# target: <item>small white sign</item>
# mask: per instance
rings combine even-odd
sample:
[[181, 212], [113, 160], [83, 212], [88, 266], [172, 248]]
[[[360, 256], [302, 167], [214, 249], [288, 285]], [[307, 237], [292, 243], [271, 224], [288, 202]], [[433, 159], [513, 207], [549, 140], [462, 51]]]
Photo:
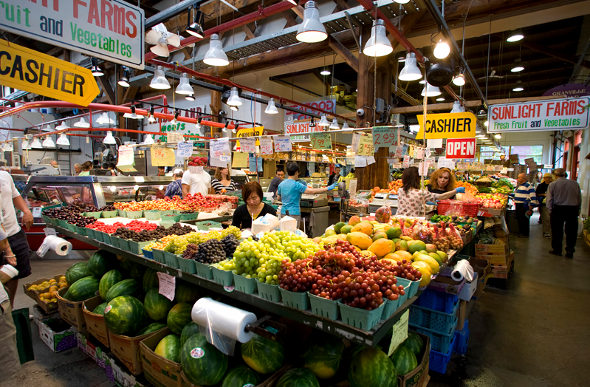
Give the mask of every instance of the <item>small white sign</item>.
[[410, 165], [410, 157], [409, 155], [405, 155], [404, 157], [403, 155], [403, 159], [402, 166], [404, 168], [408, 168]]
[[167, 298], [171, 301], [173, 301], [175, 296], [175, 277], [163, 272], [158, 272], [157, 274], [159, 281], [159, 294], [160, 294]]
[[184, 158], [189, 157], [192, 155], [193, 149], [193, 141], [188, 141], [184, 142], [179, 142], [177, 146], [177, 156], [180, 157]]
[[246, 153], [256, 153], [256, 140], [253, 138], [244, 138], [240, 140], [240, 151]]
[[260, 153], [263, 155], [269, 155], [273, 154], [273, 142], [271, 137], [261, 137], [260, 140]]
[[366, 167], [367, 165], [367, 157], [365, 156], [355, 156], [355, 159], [354, 164], [355, 168], [359, 168]]
[[275, 152], [290, 152], [292, 151], [292, 147], [291, 140], [289, 136], [275, 136], [274, 141], [274, 147]]

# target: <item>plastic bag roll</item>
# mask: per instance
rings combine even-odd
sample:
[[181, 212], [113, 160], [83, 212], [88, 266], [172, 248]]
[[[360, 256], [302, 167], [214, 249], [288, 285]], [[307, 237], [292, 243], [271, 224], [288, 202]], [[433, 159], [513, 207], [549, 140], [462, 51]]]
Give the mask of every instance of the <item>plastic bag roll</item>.
[[47, 235], [44, 240], [37, 252], [39, 256], [44, 256], [48, 250], [53, 250], [57, 255], [62, 256], [67, 256], [70, 252], [72, 248], [72, 244], [64, 239], [53, 235]]
[[452, 279], [459, 282], [465, 279], [470, 282], [474, 279], [474, 271], [470, 263], [466, 260], [459, 260], [455, 266], [451, 274]]
[[257, 319], [256, 315], [252, 313], [211, 299], [212, 298], [205, 297], [198, 300], [194, 305], [191, 312], [191, 317], [194, 322], [210, 331], [215, 331], [215, 332], [243, 343], [249, 341], [253, 336], [253, 332], [246, 332], [245, 329], [248, 324], [254, 323]]

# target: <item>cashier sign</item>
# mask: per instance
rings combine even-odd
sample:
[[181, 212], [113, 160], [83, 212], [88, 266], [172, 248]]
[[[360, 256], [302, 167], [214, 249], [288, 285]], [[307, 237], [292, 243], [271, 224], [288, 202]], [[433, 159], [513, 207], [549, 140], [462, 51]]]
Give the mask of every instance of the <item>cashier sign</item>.
[[464, 138], [474, 138], [476, 134], [476, 124], [477, 118], [473, 113], [469, 112], [463, 113], [430, 114], [426, 116], [426, 123], [423, 115], [418, 115], [417, 118], [419, 123], [420, 129], [416, 136], [417, 139], [433, 139]]

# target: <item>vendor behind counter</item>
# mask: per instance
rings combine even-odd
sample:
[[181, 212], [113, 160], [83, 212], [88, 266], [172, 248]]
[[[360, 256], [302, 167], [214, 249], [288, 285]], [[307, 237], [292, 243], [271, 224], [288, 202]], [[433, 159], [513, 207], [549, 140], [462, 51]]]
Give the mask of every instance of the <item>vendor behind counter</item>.
[[267, 214], [271, 214], [276, 216], [276, 210], [268, 204], [262, 202], [263, 195], [262, 188], [258, 182], [252, 181], [243, 185], [242, 190], [242, 197], [245, 202], [245, 204], [239, 206], [233, 214], [232, 225], [242, 229], [250, 229], [254, 220]]

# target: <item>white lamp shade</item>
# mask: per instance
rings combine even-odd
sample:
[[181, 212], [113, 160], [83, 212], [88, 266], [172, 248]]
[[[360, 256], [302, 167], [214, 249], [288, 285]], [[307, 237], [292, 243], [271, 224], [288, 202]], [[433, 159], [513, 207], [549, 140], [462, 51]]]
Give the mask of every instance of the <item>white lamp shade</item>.
[[406, 56], [405, 64], [403, 69], [401, 71], [398, 78], [403, 81], [414, 81], [422, 78], [422, 73], [417, 65], [416, 58], [414, 53], [408, 53]]
[[268, 103], [266, 108], [265, 111], [266, 114], [278, 114], [278, 109], [277, 109], [273, 98], [271, 98]]
[[154, 140], [151, 134], [147, 134], [144, 139], [143, 144], [145, 145], [149, 145], [154, 144], [155, 141]]
[[454, 101], [452, 109], [450, 112], [451, 113], [460, 113], [465, 112], [465, 108], [463, 107], [459, 101]]
[[68, 146], [70, 146], [70, 143], [68, 138], [66, 134], [65, 133], [61, 133], [56, 142], [57, 145]]
[[190, 85], [188, 77], [186, 73], [182, 73], [179, 84], [177, 87], [175, 92], [178, 94], [185, 95], [193, 95], [194, 91], [191, 85]]
[[152, 115], [150, 115], [148, 119], [148, 123], [155, 123], [157, 121], [155, 117]]
[[232, 106], [238, 107], [242, 105], [242, 102], [239, 96], [237, 87], [232, 87], [229, 98], [228, 99], [226, 104], [231, 107]]
[[429, 85], [431, 84], [426, 83], [421, 93], [422, 96], [433, 97], [435, 97], [441, 95], [441, 92], [439, 88], [435, 86]]
[[340, 129], [338, 122], [336, 118], [333, 118], [333, 119], [329, 126], [329, 129], [336, 129], [334, 130]]
[[345, 121], [342, 127], [342, 129], [350, 129], [350, 128], [347, 121]]
[[40, 138], [35, 137], [30, 145], [31, 148], [42, 148], [43, 146], [39, 139]]
[[397, 3], [402, 4], [407, 4], [410, 0], [393, 0]]
[[209, 48], [204, 57], [203, 62], [211, 66], [226, 66], [230, 63], [227, 56], [223, 49], [222, 44], [217, 34], [212, 34], [210, 38], [210, 43]]
[[316, 5], [315, 1], [307, 1], [305, 5], [303, 21], [298, 27], [296, 38], [299, 41], [307, 43], [314, 43], [322, 41], [328, 37], [324, 26], [321, 22], [319, 16], [319, 11]]
[[85, 117], [80, 117], [80, 120], [74, 123], [74, 127], [83, 128], [89, 128], [90, 126], [90, 124], [83, 118]]
[[116, 143], [116, 141], [111, 131], [107, 131], [107, 134], [103, 140], [103, 143], [109, 145], [115, 145]]
[[323, 127], [327, 127], [331, 124], [330, 123], [327, 119], [325, 115], [322, 115], [319, 123], [318, 124], [319, 126]]
[[433, 53], [435, 57], [439, 59], [443, 59], [447, 57], [450, 53], [450, 48], [449, 44], [445, 41], [441, 39], [439, 39], [439, 40], [435, 46]]
[[379, 57], [384, 56], [390, 54], [393, 50], [391, 43], [386, 35], [386, 31], [383, 20], [378, 19], [373, 22], [373, 24], [370, 37], [367, 42], [363, 50], [363, 54], [372, 57]]
[[170, 89], [170, 84], [166, 78], [163, 70], [162, 66], [157, 66], [157, 68], [155, 72], [151, 82], [150, 83], [150, 87], [156, 89], [161, 90]]
[[24, 150], [30, 150], [31, 148], [31, 146], [28, 140], [27, 139], [23, 139], [21, 145], [21, 149]]
[[70, 128], [65, 124], [66, 123], [62, 121], [56, 128], [55, 126], [55, 130], [62, 130]]
[[113, 120], [109, 117], [107, 112], [103, 112], [97, 119], [97, 124], [102, 125], [114, 125], [114, 120]]
[[56, 145], [51, 136], [47, 136], [43, 142], [42, 144], [43, 148], [56, 148]]
[[466, 82], [465, 83], [465, 78], [463, 74], [461, 73], [459, 74], [453, 78], [452, 82], [457, 86], [464, 86]]

